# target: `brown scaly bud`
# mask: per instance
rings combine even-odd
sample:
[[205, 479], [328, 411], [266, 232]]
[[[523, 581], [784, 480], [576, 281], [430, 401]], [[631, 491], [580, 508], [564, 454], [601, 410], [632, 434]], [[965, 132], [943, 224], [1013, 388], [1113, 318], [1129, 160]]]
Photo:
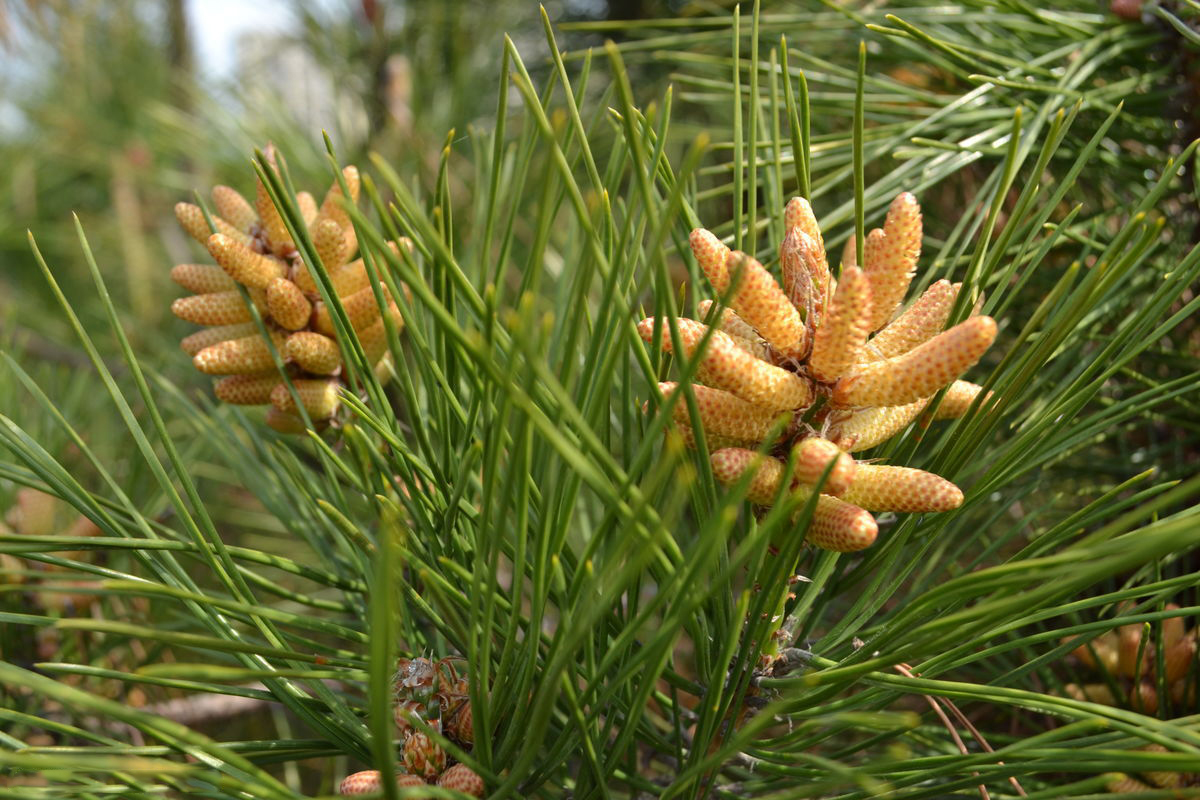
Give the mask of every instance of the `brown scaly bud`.
[[891, 438], [910, 424], [927, 404], [927, 399], [920, 399], [911, 403], [898, 406], [870, 408], [842, 413], [835, 416], [828, 435], [833, 442], [848, 452], [860, 452], [871, 448]]
[[1167, 646], [1165, 641], [1166, 637], [1164, 631], [1164, 669], [1168, 683], [1173, 683], [1185, 677], [1191, 671], [1196, 659], [1197, 644], [1194, 635], [1189, 635], [1178, 640]]
[[[308, 414], [314, 420], [326, 419], [333, 416], [340, 403], [338, 396], [339, 382], [332, 380], [308, 379], [296, 379], [292, 381], [295, 391]], [[274, 407], [285, 413], [296, 413], [296, 403], [286, 384], [281, 383], [271, 392], [271, 401]]]
[[460, 763], [450, 767], [438, 778], [437, 785], [443, 788], [458, 791], [479, 798], [483, 797], [485, 786], [481, 777], [464, 764]]
[[308, 325], [313, 309], [312, 305], [297, 285], [286, 278], [277, 277], [266, 286], [266, 303], [268, 312], [273, 320], [282, 327], [291, 331], [297, 331]]
[[860, 361], [876, 361], [900, 355], [927, 341], [943, 331], [962, 284], [953, 284], [943, 279], [932, 284], [911, 307], [877, 333], [860, 353]]
[[258, 220], [257, 213], [251, 204], [239, 192], [228, 186], [218, 185], [213, 187], [211, 194], [216, 212], [238, 230], [244, 233], [250, 233], [252, 226], [256, 224]]
[[220, 233], [211, 235], [207, 242], [208, 251], [232, 279], [250, 288], [264, 289], [275, 279], [283, 276], [287, 269], [281, 260], [256, 253], [248, 246]]
[[171, 310], [178, 317], [192, 323], [208, 326], [221, 326], [249, 322], [253, 319], [250, 310], [244, 303], [238, 291], [208, 293], [178, 298], [172, 303]]
[[[982, 389], [979, 385], [966, 381], [956, 380], [948, 388], [933, 416], [933, 420], [955, 419], [960, 418], [966, 414]], [[983, 402], [987, 403], [994, 394], [989, 391]]]
[[729, 306], [763, 338], [785, 356], [801, 357], [807, 345], [807, 332], [799, 313], [767, 270], [753, 257], [741, 252], [731, 252], [727, 258], [727, 268], [730, 274], [730, 282], [735, 290], [729, 300]]
[[409, 773], [423, 778], [428, 781], [434, 779], [445, 769], [447, 758], [445, 750], [425, 734], [420, 732], [413, 732], [404, 743], [402, 760], [405, 770]]
[[270, 402], [271, 392], [280, 382], [280, 375], [272, 370], [256, 374], [232, 375], [216, 381], [214, 385], [214, 393], [217, 398], [227, 403], [238, 405], [265, 405]]
[[707, 230], [698, 228], [690, 233], [690, 247], [701, 269], [718, 295], [724, 294], [729, 289], [730, 277], [727, 265], [730, 249], [713, 234]]
[[[754, 405], [728, 392], [694, 384], [693, 389], [697, 407], [705, 432], [732, 439], [763, 441], [781, 416], [780, 412]], [[693, 422], [690, 418], [688, 406], [684, 398], [679, 398], [673, 409], [673, 417], [676, 421], [691, 426]], [[665, 398], [669, 398], [678, 388], [680, 384], [673, 382], [662, 382], [657, 385]]]
[[251, 321], [227, 325], [221, 325], [204, 329], [188, 336], [181, 340], [181, 348], [188, 354], [193, 356], [208, 347], [221, 342], [245, 337], [257, 333], [257, 325]]
[[819, 437], [810, 437], [801, 441], [793, 447], [794, 461], [793, 483], [813, 487], [821, 480], [831, 461], [835, 463], [821, 489], [821, 493], [836, 496], [843, 496], [853, 483], [857, 469], [856, 462], [846, 453], [840, 450], [834, 443]]
[[340, 349], [335, 341], [318, 333], [307, 331], [300, 331], [289, 336], [284, 345], [283, 354], [286, 360], [295, 363], [308, 372], [319, 375], [330, 375], [336, 372], [342, 365]]
[[473, 725], [473, 712], [470, 700], [466, 699], [454, 706], [449, 713], [447, 724], [447, 735], [452, 739], [465, 746], [469, 747], [473, 745], [475, 740]]
[[768, 506], [772, 504], [778, 492], [784, 469], [784, 464], [777, 459], [742, 448], [725, 448], [714, 451], [710, 457], [714, 477], [726, 486], [735, 486], [747, 470], [755, 470], [745, 496], [746, 500], [757, 505]]
[[415, 721], [422, 720], [435, 729], [440, 731], [440, 718], [428, 719], [428, 709], [425, 704], [417, 700], [399, 700], [394, 707], [394, 719], [397, 731], [397, 738], [403, 741], [416, 730]]
[[[714, 331], [701, 360], [705, 382], [716, 388], [724, 389], [751, 403], [775, 410], [795, 409], [807, 406], [813, 399], [812, 386], [808, 381], [790, 372], [754, 358], [736, 346], [727, 335], [719, 331]], [[678, 323], [680, 336], [687, 356], [692, 357], [708, 327], [692, 320], [680, 319]], [[648, 318], [638, 324], [639, 335], [649, 343], [653, 337], [654, 319]], [[664, 325], [662, 346], [665, 352], [672, 352], [672, 344]]]
[[832, 402], [837, 407], [888, 406], [903, 405], [931, 395], [974, 365], [991, 344], [997, 333], [996, 323], [991, 317], [981, 316], [969, 319], [895, 359], [861, 365], [840, 379], [835, 387]]
[[872, 306], [870, 285], [863, 271], [856, 267], [849, 267], [844, 270], [835, 294], [830, 304], [828, 315], [822, 322], [816, 333], [809, 361], [809, 373], [820, 382], [831, 383], [839, 378], [853, 366], [867, 337]]
[[201, 264], [179, 264], [172, 268], [170, 276], [173, 281], [182, 287], [196, 294], [203, 294], [236, 290], [236, 284], [220, 266]]
[[[193, 365], [201, 372], [213, 375], [241, 375], [262, 372], [274, 368], [274, 361], [266, 341], [258, 333], [250, 336], [218, 343], [202, 350], [193, 357]], [[272, 339], [277, 349], [282, 346], [283, 340], [281, 335], [272, 331]]]
[[797, 228], [812, 240], [814, 246], [811, 254], [825, 274], [829, 274], [826, 252], [822, 234], [818, 223], [808, 201], [801, 197], [794, 197], [785, 205], [784, 216], [784, 228], [786, 232]]
[[843, 496], [845, 500], [870, 511], [923, 512], [937, 512], [948, 511], [959, 507], [963, 500], [963, 493], [955, 484], [935, 474], [914, 468], [895, 466], [859, 464], [852, 484]]
[[815, 240], [799, 228], [790, 228], [780, 247], [780, 263], [785, 294], [796, 309], [804, 314], [808, 327], [818, 326], [823, 318], [825, 306], [835, 290], [835, 285], [828, 267], [823, 258], [818, 258], [819, 247]]
[[[176, 204], [175, 211], [176, 217], [182, 227], [193, 239], [202, 244], [206, 244], [212, 232], [202, 209], [194, 204], [181, 202]], [[245, 245], [249, 246], [251, 242], [249, 235], [238, 230], [236, 226], [218, 216], [213, 215], [212, 219], [217, 232], [227, 236]]]

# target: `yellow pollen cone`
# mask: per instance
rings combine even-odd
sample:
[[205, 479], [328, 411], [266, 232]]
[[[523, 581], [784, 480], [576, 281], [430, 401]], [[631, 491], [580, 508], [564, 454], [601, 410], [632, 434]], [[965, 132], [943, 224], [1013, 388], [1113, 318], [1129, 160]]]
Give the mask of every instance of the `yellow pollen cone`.
[[[293, 384], [302, 404], [313, 420], [325, 419], [333, 416], [339, 406], [338, 391], [339, 383], [334, 380], [312, 379], [295, 379]], [[271, 402], [274, 407], [283, 412], [296, 413], [296, 404], [286, 385], [281, 383], [272, 391]]]
[[943, 331], [961, 286], [942, 279], [931, 285], [914, 304], [872, 337], [860, 353], [859, 361], [875, 361], [900, 355], [925, 342]]
[[280, 276], [269, 283], [266, 292], [266, 302], [268, 312], [274, 321], [287, 330], [298, 330], [308, 325], [312, 312], [312, 305], [295, 283]]
[[[206, 244], [212, 232], [202, 210], [199, 206], [190, 203], [180, 202], [175, 205], [175, 214], [181, 226], [193, 239], [202, 244]], [[218, 216], [214, 215], [212, 217], [217, 232], [225, 235], [249, 247], [252, 239], [232, 224]]]
[[[706, 433], [733, 439], [759, 441], [765, 440], [772, 428], [782, 415], [785, 419], [788, 414], [754, 405], [728, 392], [695, 384], [693, 390], [699, 415]], [[672, 409], [674, 420], [694, 427], [685, 398], [680, 397]], [[663, 382], [657, 385], [667, 399], [680, 387], [676, 382]]]
[[728, 290], [730, 278], [727, 266], [727, 261], [730, 250], [723, 242], [708, 230], [697, 228], [690, 233], [690, 247], [700, 267], [707, 277], [714, 290], [720, 295]]
[[217, 233], [208, 238], [207, 245], [210, 254], [232, 279], [250, 288], [265, 289], [270, 282], [286, 273], [286, 267], [280, 260], [257, 253], [248, 247], [227, 236]]
[[249, 308], [245, 305], [239, 292], [229, 291], [196, 295], [179, 298], [172, 302], [171, 311], [178, 317], [187, 321], [202, 325], [226, 325], [251, 321], [252, 317]]
[[334, 340], [315, 332], [302, 331], [292, 334], [286, 341], [283, 354], [286, 360], [293, 362], [308, 372], [320, 375], [329, 375], [337, 371], [342, 365], [340, 349]]
[[847, 452], [860, 452], [871, 448], [891, 438], [910, 424], [918, 415], [928, 402], [925, 397], [909, 404], [898, 406], [870, 408], [840, 413], [835, 416], [828, 435], [830, 439]]
[[[821, 494], [818, 498], [806, 536], [807, 541], [820, 548], [837, 552], [855, 552], [868, 548], [875, 540], [878, 533], [877, 523], [870, 513], [859, 507], [832, 496]], [[805, 496], [810, 495], [810, 490], [799, 486], [793, 492]]]
[[868, 464], [859, 464], [853, 482], [842, 498], [870, 511], [921, 512], [939, 512], [951, 510], [960, 506], [963, 500], [962, 491], [953, 483], [937, 475], [922, 470], [906, 467]]
[[777, 494], [784, 469], [784, 464], [777, 459], [759, 454], [752, 450], [741, 448], [723, 448], [711, 453], [710, 459], [714, 477], [726, 486], [735, 486], [748, 470], [754, 470], [746, 495], [746, 500], [757, 505], [772, 505]]
[[857, 469], [857, 465], [853, 458], [841, 450], [831, 441], [818, 437], [810, 437], [799, 442], [793, 448], [794, 460], [793, 483], [813, 487], [820, 481], [832, 460], [834, 465], [821, 489], [822, 494], [837, 496], [843, 496], [854, 480]]
[[799, 313], [767, 270], [754, 257], [738, 252], [731, 252], [727, 258], [727, 268], [730, 274], [730, 284], [734, 291], [728, 302], [729, 306], [764, 339], [786, 356], [801, 357], [807, 344], [807, 331]]
[[270, 402], [272, 389], [281, 382], [279, 374], [273, 370], [264, 373], [232, 375], [217, 380], [214, 385], [214, 393], [217, 398], [227, 403], [238, 405], [264, 405]]
[[870, 285], [863, 271], [857, 267], [845, 268], [826, 315], [816, 332], [808, 365], [810, 374], [822, 382], [831, 383], [843, 375], [853, 366], [868, 335], [871, 316], [872, 302]]
[[[224, 341], [206, 348], [193, 357], [193, 365], [200, 371], [207, 374], [224, 375], [237, 375], [261, 372], [274, 368], [274, 362], [267, 344], [260, 335], [255, 334], [243, 338]], [[277, 334], [272, 333], [276, 348], [282, 345], [282, 338]]]
[[196, 294], [204, 294], [223, 291], [231, 291], [236, 289], [235, 283], [221, 267], [207, 264], [178, 264], [173, 267], [170, 273], [171, 279], [180, 286]]
[[316, 251], [327, 271], [332, 272], [347, 262], [351, 254], [341, 226], [336, 221], [325, 218], [317, 218], [310, 234]]
[[[933, 416], [933, 420], [954, 419], [962, 417], [966, 414], [982, 389], [979, 385], [964, 380], [956, 380], [948, 388]], [[987, 403], [993, 394], [989, 392], [983, 402]]]
[[297, 206], [306, 225], [311, 227], [318, 213], [318, 205], [312, 194], [306, 191], [299, 191], [296, 196]]
[[249, 336], [257, 332], [257, 327], [253, 321], [233, 324], [211, 327], [192, 334], [181, 340], [181, 348], [188, 354], [194, 356], [202, 350], [217, 343]]
[[218, 185], [213, 187], [211, 194], [217, 214], [230, 222], [235, 228], [244, 233], [249, 233], [251, 229], [258, 221], [257, 213], [251, 204], [238, 192], [229, 186]]
[[[362, 330], [380, 319], [381, 315], [372, 286], [368, 286], [354, 293], [341, 299], [345, 311], [352, 327], [356, 330]], [[323, 303], [318, 303], [313, 327], [319, 332], [329, 336], [335, 336], [335, 330], [328, 310]], [[389, 311], [395, 319], [399, 319], [399, 313], [394, 303], [390, 303], [390, 295], [386, 287], [381, 287], [383, 298], [389, 302]]]
[[997, 332], [996, 322], [991, 317], [981, 316], [969, 319], [895, 359], [861, 365], [838, 381], [832, 399], [834, 406], [843, 407], [903, 405], [931, 395], [954, 380], [976, 363], [991, 344]]
[[[730, 392], [751, 403], [770, 409], [797, 409], [809, 405], [813, 398], [812, 384], [804, 378], [755, 358], [736, 346], [727, 334], [716, 330], [709, 341], [701, 361], [703, 377], [706, 384]], [[680, 336], [687, 356], [692, 357], [708, 327], [692, 320], [678, 319]], [[638, 323], [639, 334], [647, 343], [652, 340], [654, 320], [650, 318]], [[667, 352], [671, 352], [672, 344], [664, 323], [662, 347]]]

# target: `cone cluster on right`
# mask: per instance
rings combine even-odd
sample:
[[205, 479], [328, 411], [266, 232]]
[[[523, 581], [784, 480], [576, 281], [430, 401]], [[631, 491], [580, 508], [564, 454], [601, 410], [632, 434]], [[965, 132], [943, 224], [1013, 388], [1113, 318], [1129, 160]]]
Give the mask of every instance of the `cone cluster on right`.
[[[306, 428], [297, 400], [317, 427], [325, 426], [339, 410], [344, 343], [339, 341], [331, 315], [281, 216], [260, 178], [252, 204], [231, 186], [214, 186], [212, 224], [198, 205], [177, 203], [175, 213], [185, 231], [206, 247], [216, 264], [177, 264], [171, 271], [172, 280], [195, 294], [174, 300], [172, 313], [206, 328], [181, 340], [198, 371], [215, 376], [214, 394], [230, 404], [269, 406], [265, 422], [282, 433], [302, 433]], [[297, 193], [296, 200], [317, 254], [371, 365], [384, 370], [389, 358], [386, 327], [376, 295], [377, 289], [385, 300], [391, 320], [398, 329], [404, 322], [384, 283], [373, 287], [363, 257], [352, 260], [358, 246], [355, 230], [344, 206], [342, 187], [336, 180], [319, 206], [308, 192]], [[239, 289], [241, 285], [258, 311], [295, 390], [294, 396], [278, 372], [272, 353]], [[351, 165], [342, 171], [350, 205], [357, 201], [360, 185], [359, 171]], [[267, 159], [274, 165], [274, 150], [267, 148]], [[388, 245], [398, 254], [395, 242]]]
[[[695, 446], [695, 429], [702, 425], [717, 480], [732, 486], [750, 472], [749, 501], [770, 506], [778, 495], [789, 453], [795, 458], [787, 493], [808, 498], [831, 462], [833, 471], [820, 489], [807, 539], [818, 547], [843, 552], [862, 550], [874, 542], [879, 528], [871, 512], [941, 512], [958, 507], [964, 498], [957, 485], [937, 475], [909, 467], [858, 462], [850, 455], [876, 446], [908, 427], [942, 389], [946, 389], [933, 419], [960, 418], [972, 407], [982, 387], [959, 379], [989, 349], [998, 331], [994, 319], [976, 315], [944, 331], [962, 285], [938, 279], [905, 310], [900, 309], [916, 269], [922, 238], [921, 212], [914, 196], [903, 192], [892, 202], [883, 227], [867, 234], [861, 265], [852, 241], [843, 254], [840, 277], [831, 273], [820, 228], [807, 200], [796, 196], [787, 204], [778, 261], [783, 285], [751, 255], [731, 250], [711, 232], [698, 228], [691, 233], [691, 250], [717, 296], [697, 305], [703, 321], [678, 319], [678, 342], [687, 357], [700, 357], [692, 387], [700, 419], [693, 419], [683, 397], [673, 406], [673, 424], [686, 443]], [[647, 318], [637, 324], [641, 338], [671, 354], [677, 345], [666, 319]], [[658, 387], [667, 398], [680, 389], [679, 383], [663, 382]]]
[[[419, 658], [400, 658], [394, 684], [395, 700], [394, 713], [398, 743], [402, 743], [401, 763], [397, 765], [397, 785], [404, 787], [416, 787], [431, 784], [481, 798], [485, 789], [483, 779], [465, 764], [451, 763], [447, 752], [435, 741], [415, 726], [413, 721], [418, 720], [466, 749], [473, 747], [475, 739], [468, 678], [460, 672], [464, 662], [461, 658], [449, 657], [435, 661]], [[339, 790], [342, 795], [368, 795], [381, 791], [381, 774], [377, 769], [353, 773], [342, 781]]]

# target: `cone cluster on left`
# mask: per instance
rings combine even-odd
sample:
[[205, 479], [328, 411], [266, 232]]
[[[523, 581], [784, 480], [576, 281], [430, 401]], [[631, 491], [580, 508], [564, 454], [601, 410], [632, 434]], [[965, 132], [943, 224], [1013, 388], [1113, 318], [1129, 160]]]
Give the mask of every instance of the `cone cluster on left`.
[[[224, 402], [241, 405], [269, 405], [265, 422], [279, 432], [298, 433], [305, 429], [297, 398], [317, 427], [328, 423], [338, 412], [343, 360], [343, 344], [338, 341], [329, 311], [282, 218], [260, 178], [252, 203], [231, 187], [218, 185], [212, 189], [212, 227], [200, 206], [180, 202], [175, 207], [176, 218], [187, 233], [206, 247], [216, 264], [178, 264], [171, 270], [171, 279], [194, 294], [174, 300], [171, 311], [180, 318], [206, 327], [181, 341], [198, 371], [218, 377], [213, 392]], [[348, 166], [341, 172], [349, 194], [346, 200], [336, 179], [319, 207], [313, 195], [302, 191], [295, 196], [311, 240], [367, 357], [378, 371], [386, 369], [389, 358], [386, 330], [376, 291], [384, 298], [393, 324], [402, 327], [403, 319], [385, 284], [373, 287], [363, 258], [352, 259], [358, 249], [355, 231], [343, 203], [356, 204], [361, 182], [357, 168]], [[294, 397], [277, 369], [269, 347], [239, 289], [239, 283], [259, 313], [296, 392]], [[267, 148], [268, 161], [274, 165], [273, 149]]]
[[[478, 797], [483, 797], [485, 787], [482, 778], [465, 764], [452, 762], [444, 749], [413, 723], [417, 720], [466, 749], [470, 749], [475, 742], [469, 680], [461, 671], [464, 662], [460, 658], [448, 657], [435, 661], [419, 658], [400, 658], [394, 681], [394, 713], [397, 739], [402, 745], [401, 763], [396, 768], [397, 786], [417, 787], [432, 784]], [[350, 775], [341, 782], [339, 790], [342, 795], [367, 795], [381, 791], [381, 773], [377, 770], [365, 770]]]

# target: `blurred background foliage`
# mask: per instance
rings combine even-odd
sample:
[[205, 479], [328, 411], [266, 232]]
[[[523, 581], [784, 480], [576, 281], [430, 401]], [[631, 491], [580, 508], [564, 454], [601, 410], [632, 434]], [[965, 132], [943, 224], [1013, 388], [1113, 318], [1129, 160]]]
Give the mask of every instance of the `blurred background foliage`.
[[[197, 259], [202, 251], [177, 229], [172, 205], [218, 182], [250, 191], [252, 148], [272, 140], [284, 154], [299, 187], [327, 183], [321, 131], [329, 131], [341, 161], [366, 166], [377, 152], [429, 210], [437, 204], [442, 177], [455, 206], [478, 208], [486, 188], [485, 139], [494, 126], [504, 34], [511, 38], [539, 88], [553, 82], [553, 66], [535, 4], [524, 2], [280, 2], [265, 5], [270, 22], [242, 31], [220, 70], [201, 51], [205, 31], [223, 26], [219, 5], [179, 0], [49, 0], [4, 5], [0, 102], [0, 347], [23, 364], [67, 419], [112, 418], [77, 343], [31, 257], [26, 230], [35, 232], [39, 247], [107, 357], [116, 353], [77, 241], [72, 213], [79, 215], [140, 360], [180, 397], [165, 391], [184, 453], [223, 533], [246, 548], [277, 553], [293, 545], [287, 521], [256, 498], [246, 466], [261, 458], [281, 473], [316, 460], [281, 454], [255, 438], [233, 453], [214, 453], [221, 442], [184, 398], [206, 398], [209, 384], [177, 349], [189, 327], [170, 316], [170, 265]], [[1026, 2], [886, 3], [763, 2], [755, 40], [748, 8], [727, 3], [566, 0], [545, 6], [572, 71], [609, 38], [619, 45], [638, 104], [652, 121], [670, 97], [671, 124], [664, 150], [675, 165], [700, 131], [712, 139], [696, 178], [696, 218], [723, 235], [738, 232], [766, 263], [779, 236], [774, 213], [809, 171], [812, 197], [833, 254], [854, 229], [851, 148], [859, 41], [868, 47], [864, 102], [868, 225], [899, 190], [916, 191], [926, 216], [926, 280], [969, 270], [974, 251], [968, 247], [987, 215], [981, 198], [995, 190], [1018, 109], [1024, 146], [1036, 148], [1059, 114], [1078, 114], [1041, 175], [1021, 174], [1051, 195], [1101, 125], [1123, 106], [1089, 163], [1039, 228], [1019, 227], [1020, 238], [1062, 229], [1063, 242], [1018, 284], [983, 286], [1011, 308], [1035, 308], [1076, 258], [1089, 269], [1164, 168], [1198, 134], [1196, 40], [1191, 3], [1066, 1], [1040, 8]], [[1085, 427], [1057, 453], [1004, 486], [1003, 523], [1013, 536], [1053, 523], [1144, 468], [1157, 467], [1156, 482], [1188, 478], [1200, 470], [1200, 403], [1185, 393], [1107, 427]], [[1200, 368], [1200, 327], [1193, 316], [1170, 331], [1104, 385], [1091, 410], [1116, 407], [1145, 389], [1187, 379]], [[92, 651], [87, 637], [36, 636], [28, 627], [2, 625], [0, 648], [22, 666], [46, 658], [123, 669], [177, 658], [169, 646]], [[173, 510], [115, 426], [96, 425], [85, 437], [148, 518], [170, 525]], [[12, 381], [0, 390], [3, 410], [90, 489], [103, 480], [51, 419]], [[783, 64], [782, 35], [793, 80], [803, 71], [811, 110], [812, 161], [798, 169], [791, 147], [772, 147], [774, 114], [786, 104], [781, 84], [767, 77]], [[1190, 163], [1153, 211], [1166, 222], [1154, 264], [1180, 263], [1199, 238], [1194, 169]], [[509, 200], [514, 223], [509, 260], [516, 265], [578, 251], [565, 241], [570, 225], [547, 233], [520, 224], [547, 200], [532, 191]], [[731, 116], [730, 24], [740, 12], [742, 62], [757, 56], [761, 70], [738, 73], [745, 118]], [[106, 615], [187, 631], [190, 621], [105, 596]], [[238, 735], [245, 739], [285, 737], [295, 719], [250, 703], [259, 714]], [[1134, 310], [1160, 286], [1163, 269], [1133, 271], [1116, 302]], [[1190, 554], [1168, 565], [1110, 577], [1108, 591], [1136, 581], [1186, 576], [1198, 566]], [[604, 152], [622, 141], [618, 119], [589, 116], [591, 148]], [[132, 704], [166, 703], [180, 694], [153, 685], [133, 695], [117, 680], [101, 689]], [[7, 463], [0, 475], [0, 508], [14, 507], [27, 474]], [[590, 108], [620, 107], [608, 75], [590, 81], [583, 99]], [[1082, 358], [1101, 352], [1111, 331], [1093, 326], [1075, 347]], [[475, 245], [479, 215], [459, 214], [455, 234], [465, 251]], [[984, 683], [1017, 663], [969, 664], [961, 674]], [[1018, 181], [1001, 201], [996, 233], [1001, 235], [1025, 185]], [[748, 188], [742, 166], [755, 146], [765, 179]], [[108, 552], [103, 565], [119, 573], [139, 567], [132, 555]], [[946, 558], [969, 571], [986, 557], [953, 552]], [[684, 260], [671, 255], [672, 280], [688, 280]], [[518, 92], [509, 88], [510, 112], [526, 124]], [[9, 591], [0, 610], [19, 612], [22, 596]], [[1071, 678], [1043, 665], [1033, 681]], [[328, 773], [305, 783], [312, 790], [330, 788]], [[131, 378], [113, 359], [115, 378], [127, 390]], [[1167, 312], [1178, 311], [1195, 297], [1193, 286]], [[527, 279], [508, 270], [513, 297]], [[861, 571], [838, 577], [851, 591]], [[1003, 430], [997, 446], [1016, 440], [1016, 431]], [[267, 573], [294, 590], [284, 570]], [[551, 122], [566, 130], [562, 104]]]

